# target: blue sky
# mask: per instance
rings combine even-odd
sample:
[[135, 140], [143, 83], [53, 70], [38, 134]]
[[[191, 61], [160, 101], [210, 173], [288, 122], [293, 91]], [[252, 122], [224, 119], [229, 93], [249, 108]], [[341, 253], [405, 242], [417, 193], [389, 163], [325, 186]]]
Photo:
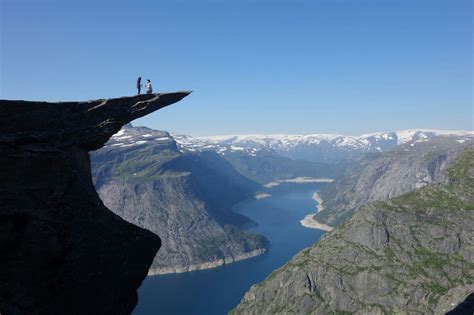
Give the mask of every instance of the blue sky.
[[81, 1], [1, 0], [1, 66], [0, 99], [57, 100], [83, 100], [133, 95], [136, 77], [150, 78], [157, 91], [194, 90], [193, 94], [182, 102], [138, 120], [134, 124], [192, 135], [273, 133], [338, 133], [355, 135], [366, 132], [414, 128], [473, 129], [472, 42], [472, 1], [448, 0], [314, 1], [131, 1], [85, 0]]

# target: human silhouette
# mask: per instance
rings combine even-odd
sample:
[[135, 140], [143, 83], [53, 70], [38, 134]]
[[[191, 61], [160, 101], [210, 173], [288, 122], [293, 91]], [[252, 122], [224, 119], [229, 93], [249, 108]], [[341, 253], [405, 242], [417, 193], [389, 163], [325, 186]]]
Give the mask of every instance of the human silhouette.
[[146, 84], [146, 94], [152, 94], [153, 91], [151, 82], [148, 78]]
[[140, 95], [141, 91], [141, 85], [142, 87], [141, 82], [141, 77], [138, 77], [136, 86], [138, 91], [138, 95]]

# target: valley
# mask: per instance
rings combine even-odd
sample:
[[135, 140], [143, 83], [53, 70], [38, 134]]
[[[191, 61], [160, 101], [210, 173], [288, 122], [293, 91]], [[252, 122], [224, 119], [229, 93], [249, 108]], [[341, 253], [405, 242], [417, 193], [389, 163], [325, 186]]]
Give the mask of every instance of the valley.
[[0, 89], [0, 315], [131, 315], [474, 315], [474, 209], [473, 0], [395, 0], [161, 1], [1, 0]]
[[[149, 276], [139, 291], [140, 301], [135, 314], [147, 314], [155, 312], [197, 314], [222, 314], [236, 306], [249, 287], [254, 285], [234, 311], [238, 313], [284, 313], [288, 310], [305, 313], [308, 309], [292, 306], [280, 308], [277, 300], [269, 300], [268, 308], [262, 304], [254, 306], [253, 301], [263, 284], [253, 285], [273, 276], [272, 270], [294, 265], [292, 257], [300, 251], [300, 256], [314, 247], [329, 249], [325, 244], [326, 236], [318, 243], [319, 238], [327, 231], [330, 239], [355, 220], [351, 238], [363, 237], [363, 224], [357, 220], [371, 203], [384, 201], [440, 183], [450, 181], [447, 170], [473, 143], [473, 133], [426, 130], [380, 133], [356, 137], [319, 135], [307, 136], [244, 136], [196, 138], [127, 125], [108, 142], [106, 146], [92, 155], [92, 174], [97, 191], [107, 207], [126, 220], [159, 234], [165, 240], [149, 271]], [[296, 159], [302, 151], [312, 155], [311, 159]], [[343, 310], [345, 306], [330, 306], [325, 302], [324, 309]], [[363, 261], [355, 261], [355, 268], [365, 268]], [[413, 226], [419, 226], [415, 218], [411, 218]], [[313, 290], [311, 274], [308, 286]], [[187, 292], [177, 295], [184, 287]], [[337, 156], [328, 153], [337, 151]], [[238, 275], [238, 284], [233, 280]]]
[[215, 315], [226, 314], [228, 310], [236, 306], [245, 292], [251, 285], [264, 279], [275, 269], [279, 267], [294, 256], [298, 251], [316, 242], [325, 231], [305, 228], [298, 221], [315, 208], [315, 202], [312, 198], [313, 191], [321, 189], [326, 183], [315, 184], [285, 184], [272, 189], [270, 197], [259, 200], [251, 198], [244, 201], [235, 206], [234, 210], [238, 213], [246, 216], [259, 225], [250, 228], [251, 232], [262, 235], [270, 241], [270, 249], [262, 255], [238, 262], [212, 269], [153, 277], [147, 277], [139, 291], [139, 304], [133, 314], [150, 314], [154, 313], [171, 314], [204, 314]]

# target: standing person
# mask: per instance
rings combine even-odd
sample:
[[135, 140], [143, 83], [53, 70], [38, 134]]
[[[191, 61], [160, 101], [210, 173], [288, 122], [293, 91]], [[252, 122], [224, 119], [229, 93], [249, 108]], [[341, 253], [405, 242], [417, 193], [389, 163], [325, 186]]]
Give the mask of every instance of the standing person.
[[141, 91], [141, 85], [142, 87], [141, 82], [141, 77], [138, 77], [136, 86], [138, 91], [138, 95], [140, 95]]
[[147, 78], [146, 87], [146, 94], [152, 94], [152, 85], [150, 80], [148, 79]]

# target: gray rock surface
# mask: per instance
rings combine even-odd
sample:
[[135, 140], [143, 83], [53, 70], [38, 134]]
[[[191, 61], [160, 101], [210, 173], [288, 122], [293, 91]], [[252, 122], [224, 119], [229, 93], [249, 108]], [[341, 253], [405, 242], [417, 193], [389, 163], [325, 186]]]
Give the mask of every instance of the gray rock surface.
[[441, 136], [433, 137], [429, 140], [417, 142], [411, 141], [398, 147], [394, 150], [386, 153], [366, 156], [358, 160], [348, 167], [345, 175], [326, 188], [322, 190], [320, 194], [324, 202], [324, 210], [315, 215], [315, 219], [324, 224], [335, 226], [350, 218], [358, 209], [369, 202], [385, 200], [410, 192], [434, 182], [443, 180], [443, 169], [457, 157], [463, 149], [474, 142], [472, 138], [467, 137], [460, 143], [457, 137]]
[[[444, 305], [445, 300], [460, 302], [469, 294], [463, 288], [472, 287], [474, 277], [474, 149], [463, 152], [445, 171], [446, 181], [442, 183], [435, 183], [384, 202], [375, 202], [364, 207], [345, 223], [325, 235], [318, 243], [296, 255], [290, 262], [274, 272], [264, 281], [253, 286], [233, 312], [235, 314], [431, 314]], [[462, 289], [451, 290], [458, 287]]]
[[83, 102], [52, 103], [0, 100], [0, 172], [2, 179], [0, 185], [0, 314], [130, 314], [137, 302], [137, 291], [160, 245], [159, 237], [148, 231], [126, 222], [105, 207], [95, 191], [91, 178], [89, 152], [99, 148], [127, 122], [181, 100], [190, 92], [179, 92]]
[[231, 207], [239, 201], [253, 196], [253, 192], [261, 186], [240, 175], [229, 163], [214, 152], [191, 152], [183, 153], [178, 150], [175, 141], [167, 132], [154, 130], [148, 128], [127, 126], [114, 136], [105, 147], [92, 154], [92, 171], [96, 189], [107, 207], [126, 220], [159, 234], [163, 239], [163, 244], [150, 269], [150, 274], [159, 274], [189, 271], [214, 267], [260, 254], [265, 251], [268, 242], [264, 237], [238, 229], [254, 223], [248, 219], [233, 212]]

